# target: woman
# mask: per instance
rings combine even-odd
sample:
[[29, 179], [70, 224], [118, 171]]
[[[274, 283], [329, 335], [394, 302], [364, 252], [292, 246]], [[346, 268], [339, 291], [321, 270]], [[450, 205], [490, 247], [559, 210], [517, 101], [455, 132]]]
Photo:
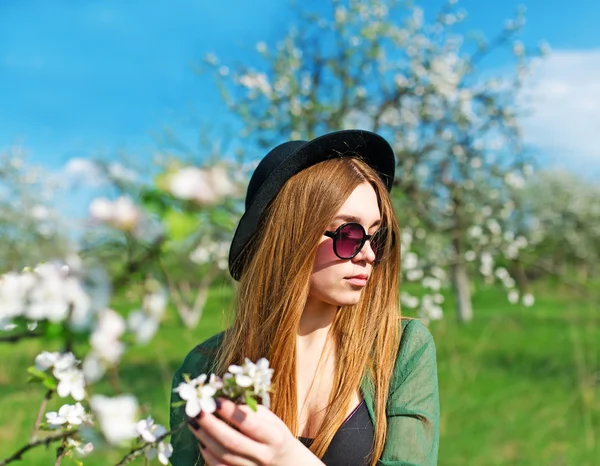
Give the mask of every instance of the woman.
[[[215, 414], [202, 413], [173, 438], [173, 466], [210, 465], [400, 465], [436, 465], [439, 436], [439, 408], [435, 347], [431, 335], [418, 320], [400, 319], [399, 298], [400, 251], [399, 230], [389, 194], [393, 183], [395, 160], [391, 146], [379, 135], [358, 129], [330, 133], [310, 141], [290, 141], [275, 148], [260, 162], [249, 183], [245, 212], [234, 235], [229, 256], [230, 273], [239, 283], [236, 293], [236, 314], [233, 326], [192, 349], [173, 378], [173, 388], [183, 380], [182, 374], [224, 373], [229, 365], [266, 357], [274, 369], [270, 410], [260, 406], [257, 412], [222, 399]], [[182, 406], [171, 410], [171, 427], [177, 427], [185, 417]], [[172, 402], [181, 400], [174, 392]]]

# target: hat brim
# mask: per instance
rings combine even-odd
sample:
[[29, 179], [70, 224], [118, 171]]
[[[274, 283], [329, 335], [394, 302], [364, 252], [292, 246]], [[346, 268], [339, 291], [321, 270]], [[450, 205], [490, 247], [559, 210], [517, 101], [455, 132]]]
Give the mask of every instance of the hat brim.
[[239, 280], [241, 274], [240, 267], [242, 262], [240, 255], [258, 228], [262, 214], [283, 186], [292, 176], [309, 167], [323, 161], [344, 156], [350, 156], [354, 154], [358, 155], [377, 172], [389, 192], [392, 188], [393, 184], [396, 162], [393, 150], [387, 141], [381, 136], [372, 132], [360, 130], [343, 130], [326, 134], [316, 138], [302, 145], [281, 162], [270, 174], [262, 184], [255, 197], [244, 213], [239, 222], [231, 244], [229, 255], [229, 269], [232, 276], [235, 280]]

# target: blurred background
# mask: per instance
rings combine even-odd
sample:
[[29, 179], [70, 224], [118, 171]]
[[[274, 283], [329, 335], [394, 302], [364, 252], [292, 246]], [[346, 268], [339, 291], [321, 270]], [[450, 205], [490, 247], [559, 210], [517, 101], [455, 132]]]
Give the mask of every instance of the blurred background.
[[[0, 275], [59, 259], [77, 271], [91, 300], [85, 312], [108, 305], [127, 320], [124, 352], [109, 362], [87, 339], [94, 329], [80, 324], [76, 337], [52, 312], [11, 311], [9, 279], [0, 280], [0, 461], [28, 442], [45, 389], [26, 383], [26, 369], [42, 349], [59, 350], [66, 337], [87, 361], [101, 361], [102, 374], [93, 379], [98, 393], [134, 392], [144, 409], [167, 425], [172, 375], [190, 349], [226, 326], [235, 285], [227, 273], [227, 248], [243, 209], [244, 190], [257, 161], [272, 147], [289, 139], [310, 139], [333, 129], [360, 128], [378, 131], [394, 145], [398, 166], [393, 196], [402, 230], [402, 312], [425, 321], [436, 339], [442, 414], [439, 465], [600, 465], [600, 323], [598, 286], [600, 282], [600, 41], [597, 31], [600, 3], [581, 0], [479, 1], [311, 0], [292, 2], [271, 0], [207, 2], [198, 0], [146, 1], [0, 0]], [[55, 451], [41, 448], [26, 454], [23, 464], [54, 464]], [[83, 464], [114, 464], [120, 455], [94, 453]], [[61, 400], [51, 399], [49, 407], [58, 408]]]

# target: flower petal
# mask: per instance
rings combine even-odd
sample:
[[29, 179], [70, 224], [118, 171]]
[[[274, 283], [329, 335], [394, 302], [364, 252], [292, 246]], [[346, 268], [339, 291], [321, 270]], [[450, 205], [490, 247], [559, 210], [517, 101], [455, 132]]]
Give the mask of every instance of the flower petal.
[[196, 398], [195, 398], [188, 400], [185, 407], [185, 412], [187, 416], [191, 417], [195, 417], [200, 413], [201, 409], [200, 402], [201, 401]]
[[209, 398], [203, 398], [199, 400], [200, 405], [202, 410], [205, 412], [209, 413], [213, 413], [216, 409], [216, 404], [215, 400], [211, 397]]
[[235, 378], [237, 385], [241, 387], [249, 387], [253, 384], [253, 379], [249, 376], [244, 374], [237, 374]]

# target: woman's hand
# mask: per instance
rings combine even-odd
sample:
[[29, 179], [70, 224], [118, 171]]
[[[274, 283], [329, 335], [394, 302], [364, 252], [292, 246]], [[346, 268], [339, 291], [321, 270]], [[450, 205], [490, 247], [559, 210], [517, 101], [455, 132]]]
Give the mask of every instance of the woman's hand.
[[256, 413], [247, 406], [234, 404], [231, 400], [219, 399], [217, 403], [217, 411], [213, 414], [201, 412], [197, 420], [198, 429], [189, 425], [190, 429], [201, 443], [201, 452], [207, 465], [212, 466], [264, 466], [323, 465], [323, 463], [299, 441], [292, 434], [283, 421], [268, 409], [259, 404]]

